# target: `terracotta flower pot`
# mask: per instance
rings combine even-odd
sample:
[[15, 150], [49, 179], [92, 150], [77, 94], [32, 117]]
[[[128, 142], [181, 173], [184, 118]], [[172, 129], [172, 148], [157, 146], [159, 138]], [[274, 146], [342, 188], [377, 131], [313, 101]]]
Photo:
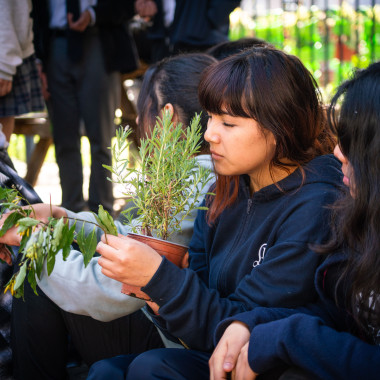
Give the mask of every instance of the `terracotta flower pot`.
[[[146, 244], [158, 252], [162, 256], [164, 256], [170, 261], [179, 267], [182, 267], [182, 262], [183, 258], [188, 251], [188, 247], [183, 245], [178, 244], [149, 236], [136, 234], [132, 233], [128, 233], [127, 237], [131, 238]], [[150, 300], [149, 296], [145, 293], [140, 290], [140, 287], [133, 286], [123, 283], [122, 286], [121, 292], [128, 295], [146, 300]]]

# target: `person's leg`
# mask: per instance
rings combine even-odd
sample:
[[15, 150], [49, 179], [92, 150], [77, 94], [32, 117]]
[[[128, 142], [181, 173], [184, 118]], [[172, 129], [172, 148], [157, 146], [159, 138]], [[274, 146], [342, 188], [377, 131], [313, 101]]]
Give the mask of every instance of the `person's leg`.
[[0, 117], [0, 124], [2, 124], [2, 131], [4, 134], [7, 141], [8, 143], [10, 140], [10, 138], [13, 132], [15, 124], [15, 120], [14, 116], [10, 116], [6, 117]]
[[51, 52], [47, 72], [48, 85], [51, 95], [48, 106], [49, 115], [52, 121], [53, 129], [53, 135], [56, 158], [59, 170], [62, 192], [62, 206], [74, 211], [78, 211], [82, 210], [84, 203], [82, 190], [83, 182], [83, 178], [82, 161], [80, 147], [80, 122], [81, 118], [78, 99], [75, 66], [68, 60], [67, 53], [67, 38], [56, 37], [52, 39]]
[[209, 379], [209, 370], [208, 361], [211, 355], [210, 353], [201, 352], [192, 350], [163, 348], [149, 351], [139, 355], [130, 363], [127, 373], [126, 380], [164, 379], [169, 380], [185, 380], [194, 379], [196, 380]]
[[132, 354], [128, 355], [121, 355], [114, 357], [98, 361], [93, 364], [90, 369], [88, 375], [87, 380], [102, 380], [106, 379], [119, 380], [124, 380], [129, 366], [132, 361], [136, 358], [137, 354]]
[[[11, 322], [12, 296], [9, 291], [5, 292], [1, 290], [0, 297], [0, 379], [10, 379], [12, 375], [12, 353], [10, 344]], [[6, 285], [12, 276], [13, 270], [11, 266], [5, 265], [4, 264], [0, 266], [0, 289], [4, 289]]]
[[24, 282], [24, 299], [13, 299], [12, 309], [11, 340], [13, 355], [13, 365], [15, 378], [19, 380], [29, 379], [50, 380], [65, 380], [67, 375], [66, 373], [67, 353], [67, 332], [63, 318], [59, 308], [38, 289], [38, 296], [35, 295], [28, 282]]
[[105, 164], [111, 166], [111, 153], [109, 148], [111, 145], [111, 139], [115, 134], [115, 128], [114, 121], [116, 108], [120, 105], [120, 74], [116, 72], [109, 73], [106, 71], [101, 43], [98, 36], [89, 34], [85, 38], [85, 47], [84, 58], [82, 64], [82, 73], [80, 81], [79, 100], [87, 135], [90, 141], [91, 153], [91, 171], [89, 189], [89, 199], [88, 203], [91, 211], [97, 212], [100, 203], [108, 211], [113, 211], [113, 202], [112, 183], [106, 179], [110, 176], [110, 172], [102, 166]]
[[310, 380], [317, 379], [317, 377], [304, 370], [300, 368], [295, 367], [291, 367], [284, 372], [283, 373], [279, 378], [279, 380]]
[[109, 322], [102, 322], [86, 316], [63, 312], [65, 322], [75, 347], [80, 354], [86, 364], [90, 367], [93, 363], [102, 359], [113, 357], [118, 355], [144, 352], [151, 349], [163, 347], [163, 343], [156, 328], [153, 323], [146, 318], [142, 311], [138, 311], [134, 313]]

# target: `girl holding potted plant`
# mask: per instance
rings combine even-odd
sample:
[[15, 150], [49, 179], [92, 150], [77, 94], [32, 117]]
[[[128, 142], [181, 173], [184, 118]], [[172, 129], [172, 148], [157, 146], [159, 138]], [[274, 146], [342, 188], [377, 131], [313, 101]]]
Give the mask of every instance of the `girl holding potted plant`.
[[331, 213], [326, 207], [336, 200], [341, 177], [339, 163], [331, 154], [335, 141], [326, 126], [324, 113], [313, 78], [298, 58], [268, 47], [256, 47], [213, 64], [204, 72], [199, 88], [200, 103], [208, 111], [209, 119], [205, 138], [208, 142], [218, 179], [212, 189], [216, 196], [208, 196], [205, 201], [209, 211], [199, 211], [195, 222], [194, 233], [189, 245], [189, 268], [178, 268], [146, 246], [130, 239], [111, 236], [107, 243], [102, 239], [97, 248], [102, 257], [98, 261], [104, 274], [121, 282], [140, 287], [152, 300], [149, 304], [153, 320], [164, 333], [180, 340], [189, 350], [158, 349], [146, 352], [135, 357], [131, 355], [101, 361], [92, 366], [89, 378], [138, 379], [200, 379], [209, 377], [208, 363], [213, 347], [213, 333], [219, 321], [238, 313], [261, 306], [296, 307], [314, 300], [317, 296], [313, 285], [314, 273], [322, 258], [311, 250], [310, 244], [324, 243], [329, 236], [328, 222]]
[[[366, 69], [357, 71], [354, 77], [341, 85], [332, 101], [329, 114], [339, 140], [334, 152], [341, 162], [344, 175], [343, 182], [347, 187], [344, 197], [334, 205], [333, 234], [329, 242], [317, 250], [330, 255], [317, 270], [315, 281], [319, 296], [319, 302], [297, 309], [258, 308], [235, 316], [221, 323], [217, 328], [216, 339], [220, 340], [210, 362], [211, 380], [222, 379], [233, 370], [236, 379], [255, 379], [258, 373], [265, 373], [268, 369], [285, 364], [292, 367], [284, 373], [281, 379], [308, 379], [312, 378], [335, 379], [378, 379], [380, 371], [380, 290], [379, 273], [380, 219], [379, 189], [380, 183], [380, 159], [379, 155], [380, 137], [380, 62], [373, 64]], [[334, 111], [337, 101], [344, 96], [338, 119]]]
[[[49, 277], [45, 271], [39, 282], [38, 297], [34, 294], [26, 280], [24, 299], [14, 299], [13, 314], [13, 354], [15, 361], [15, 368], [18, 378], [35, 378], [66, 379], [67, 337], [69, 333], [76, 348], [87, 365], [91, 365], [94, 361], [122, 353], [137, 352], [164, 346], [155, 326], [139, 310], [146, 302], [121, 294], [121, 284], [103, 275], [97, 263], [99, 257], [94, 257], [85, 269], [82, 254], [78, 251], [72, 250], [65, 262], [61, 256], [57, 255], [54, 269]], [[154, 125], [156, 116], [164, 109], [168, 109], [172, 114], [172, 121], [188, 126], [195, 113], [201, 114], [202, 110], [198, 100], [197, 89], [202, 71], [214, 62], [214, 58], [204, 54], [188, 54], [167, 59], [150, 67], [144, 77], [138, 100], [138, 134], [140, 138], [150, 133], [150, 127]], [[96, 222], [93, 214], [84, 212], [76, 214], [60, 207], [40, 204], [32, 206], [36, 213], [36, 219], [47, 219], [53, 212], [53, 217], [69, 216], [71, 221], [79, 219]], [[193, 211], [193, 220], [187, 220], [182, 223], [182, 233], [176, 233], [171, 236], [172, 241], [187, 245], [191, 236], [195, 215]], [[211, 159], [204, 141], [196, 161], [204, 167], [212, 169]], [[14, 229], [7, 232], [0, 241], [19, 246], [20, 238]], [[116, 221], [119, 232], [127, 234], [131, 228]], [[207, 115], [203, 112], [201, 116], [201, 122], [204, 132], [207, 122]], [[85, 223], [85, 227], [92, 231], [93, 225]], [[83, 223], [77, 222], [77, 231], [81, 229]], [[102, 231], [98, 230], [99, 240]]]

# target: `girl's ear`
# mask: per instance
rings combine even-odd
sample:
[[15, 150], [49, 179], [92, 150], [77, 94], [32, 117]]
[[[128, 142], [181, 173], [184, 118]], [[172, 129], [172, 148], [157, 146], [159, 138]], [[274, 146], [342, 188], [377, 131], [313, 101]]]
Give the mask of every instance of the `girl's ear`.
[[163, 106], [163, 110], [168, 111], [169, 111], [172, 116], [173, 116], [174, 112], [174, 108], [172, 104], [170, 103], [166, 103], [164, 107]]
[[162, 112], [165, 111], [169, 111], [172, 117], [172, 122], [175, 123], [178, 121], [177, 115], [174, 109], [174, 106], [170, 103], [166, 103], [162, 110]]

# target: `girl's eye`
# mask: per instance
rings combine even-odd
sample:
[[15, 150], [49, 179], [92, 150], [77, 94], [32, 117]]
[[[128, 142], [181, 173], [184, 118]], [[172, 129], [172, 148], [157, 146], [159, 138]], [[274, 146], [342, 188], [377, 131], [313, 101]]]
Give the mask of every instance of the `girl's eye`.
[[228, 124], [230, 123], [223, 122], [223, 125], [227, 127], [234, 127], [234, 125], [232, 124]]

